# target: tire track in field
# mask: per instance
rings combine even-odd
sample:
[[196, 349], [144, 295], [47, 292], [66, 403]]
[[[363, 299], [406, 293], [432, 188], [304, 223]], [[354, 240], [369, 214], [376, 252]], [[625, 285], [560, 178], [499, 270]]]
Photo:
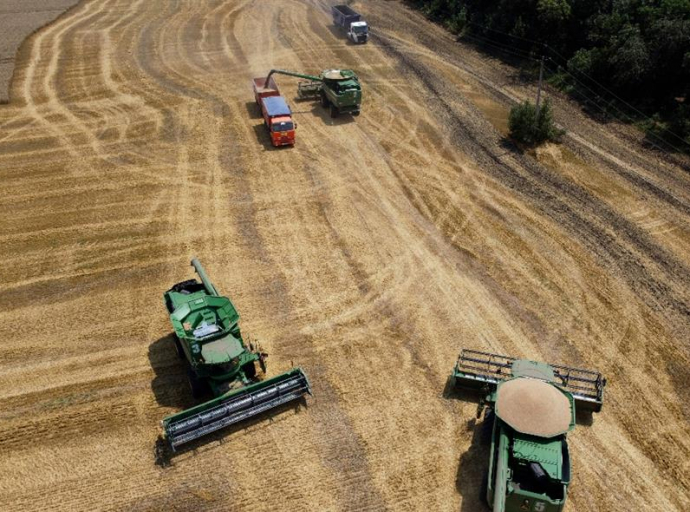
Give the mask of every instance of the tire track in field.
[[[553, 177], [538, 169], [537, 165], [523, 159], [520, 165], [525, 167], [532, 173], [546, 179], [550, 186], [555, 186], [558, 190], [558, 194], [549, 194], [547, 203], [543, 202], [545, 198], [541, 192], [542, 186], [536, 187], [532, 184], [528, 185], [524, 177], [515, 174], [515, 167], [510, 165], [492, 155], [494, 163], [504, 167], [505, 175], [503, 171], [499, 176], [502, 182], [507, 184], [514, 190], [518, 190], [536, 199], [541, 208], [545, 204], [557, 204], [549, 215], [559, 220], [562, 225], [570, 226], [581, 236], [588, 237], [586, 229], [593, 229], [597, 242], [592, 242], [587, 246], [601, 257], [616, 265], [627, 263], [626, 258], [631, 258], [634, 262], [636, 257], [628, 248], [618, 247], [612, 236], [597, 227], [592, 226], [582, 218], [574, 222], [563, 217], [564, 214], [569, 216], [574, 214], [574, 210], [564, 206], [556, 197], [579, 195], [578, 203], [583, 200], [582, 191], [576, 191], [564, 183], [560, 183]], [[643, 240], [642, 245], [644, 249], [651, 249], [652, 256], [649, 261], [658, 262], [667, 269], [668, 275], [682, 276], [683, 272], [676, 274], [678, 268], [672, 258], [665, 260], [659, 261], [659, 254], [655, 254], [657, 249], [640, 231], [633, 227], [620, 217], [616, 217], [610, 210], [593, 200], [594, 211], [611, 222], [612, 218], [616, 219], [613, 223], [619, 222], [626, 226], [617, 232], [631, 232]], [[638, 267], [635, 271], [628, 265], [624, 273], [627, 279], [633, 278], [637, 281], [628, 284], [635, 290], [639, 290], [640, 281], [647, 282], [648, 277], [636, 270], [643, 270], [648, 263], [632, 263]], [[673, 296], [672, 288], [657, 281], [648, 288], [655, 298], [661, 296], [665, 297], [669, 295]], [[685, 322], [686, 312], [686, 306], [682, 299], [675, 300], [671, 299], [673, 304], [677, 305], [676, 312], [676, 322]], [[458, 134], [469, 131], [467, 126], [456, 116], [451, 122], [453, 127], [453, 133]], [[466, 135], [468, 139], [483, 149], [487, 154], [491, 153], [489, 146], [479, 141], [477, 135]], [[422, 68], [417, 65], [415, 72], [416, 76], [421, 77], [434, 76], [428, 68]], [[468, 147], [465, 134], [455, 137], [461, 147]], [[688, 360], [678, 352], [678, 348], [673, 348], [675, 354], [668, 360]], [[667, 370], [670, 376], [678, 375], [680, 377], [682, 373], [678, 374], [678, 370], [672, 367]], [[677, 384], [676, 389], [681, 395], [685, 393], [685, 388]], [[612, 246], [619, 255], [612, 259], [610, 253]], [[680, 474], [675, 469], [677, 465], [670, 469], [676, 479]], [[646, 452], [652, 459], [657, 455], [645, 447]], [[654, 307], [654, 302], [648, 298], [647, 302], [658, 311], [663, 308]], [[494, 168], [487, 163], [483, 168], [495, 172]], [[444, 111], [453, 112], [453, 108], [446, 104]], [[434, 86], [427, 80], [426, 86], [434, 91]], [[680, 333], [683, 328], [676, 324], [676, 332]], [[600, 245], [602, 239], [606, 240], [605, 249]], [[631, 423], [625, 422], [628, 429], [634, 428]], [[401, 56], [406, 66], [411, 64]], [[440, 91], [436, 91], [439, 98], [443, 97]], [[638, 238], [633, 241], [639, 244]], [[525, 185], [518, 185], [521, 181]], [[669, 454], [665, 456], [673, 456]]]
[[[382, 505], [375, 489], [371, 487], [361, 441], [354, 436], [346, 416], [338, 404], [338, 394], [328, 382], [328, 374], [321, 371], [318, 366], [308, 365], [307, 370], [313, 377], [317, 406], [310, 414], [316, 416], [315, 420], [321, 439], [321, 459], [337, 477], [336, 482], [342, 479], [339, 500], [343, 509], [348, 509], [355, 503], [368, 509], [380, 509]], [[229, 173], [248, 172], [242, 170], [246, 161], [259, 161], [258, 154], [249, 149], [256, 146], [255, 137], [241, 120], [246, 114], [237, 110], [233, 103], [229, 103], [229, 118], [241, 122], [231, 124], [232, 139], [240, 150], [239, 155], [235, 162], [223, 161], [223, 168]], [[250, 76], [245, 64], [250, 60], [236, 38], [236, 23], [245, 13], [241, 9], [229, 12], [222, 21], [226, 58], [230, 59], [230, 66], [238, 71], [244, 69], [242, 75], [248, 84]], [[270, 253], [256, 220], [256, 212], [247, 210], [247, 219], [240, 221], [247, 239], [255, 249], [262, 262], [271, 266], [281, 266]], [[280, 307], [288, 317], [294, 308], [289, 299], [289, 285], [282, 279], [274, 279], [270, 295], [282, 298]], [[252, 197], [250, 181], [239, 188], [244, 199]], [[308, 361], [314, 359], [313, 350], [300, 351], [299, 360]], [[232, 147], [223, 145], [222, 155], [233, 154]], [[229, 62], [220, 60], [214, 67], [227, 68]], [[261, 20], [273, 26], [273, 20]], [[271, 32], [265, 29], [257, 32], [266, 34]], [[288, 179], [285, 175], [280, 179]]]

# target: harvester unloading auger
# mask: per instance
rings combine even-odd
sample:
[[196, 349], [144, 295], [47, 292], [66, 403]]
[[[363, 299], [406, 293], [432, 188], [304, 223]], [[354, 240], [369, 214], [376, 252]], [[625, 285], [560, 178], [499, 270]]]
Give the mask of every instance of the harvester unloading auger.
[[178, 283], [163, 295], [175, 333], [175, 344], [179, 356], [186, 359], [188, 380], [195, 399], [209, 392], [215, 398], [162, 420], [164, 435], [173, 451], [181, 445], [289, 402], [311, 393], [309, 381], [301, 368], [296, 368], [275, 377], [265, 380], [258, 380], [257, 364], [261, 373], [266, 373], [265, 355], [258, 346], [244, 344], [239, 327], [239, 315], [229, 298], [220, 295], [209, 279], [198, 260], [193, 259], [191, 263], [201, 279], [201, 283], [194, 279]]
[[279, 69], [271, 69], [266, 78], [265, 83], [269, 84], [272, 74], [279, 74], [306, 79], [298, 83], [298, 98], [319, 98], [322, 107], [330, 109], [330, 114], [334, 119], [341, 113], [350, 113], [355, 116], [360, 114], [362, 96], [361, 85], [355, 72], [351, 70], [332, 69], [322, 71], [319, 76], [305, 74]]
[[477, 416], [487, 407], [484, 421], [492, 422], [491, 452], [486, 480], [486, 499], [493, 512], [561, 512], [564, 508], [571, 477], [571, 466], [566, 434], [575, 427], [576, 409], [594, 412], [601, 411], [606, 380], [599, 372], [531, 361], [466, 349], [461, 353], [451, 376], [452, 386], [479, 391], [481, 395]]

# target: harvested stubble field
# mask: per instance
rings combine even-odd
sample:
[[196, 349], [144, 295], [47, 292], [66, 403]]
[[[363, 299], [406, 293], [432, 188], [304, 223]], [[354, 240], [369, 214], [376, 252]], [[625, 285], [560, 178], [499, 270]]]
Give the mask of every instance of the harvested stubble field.
[[[682, 511], [690, 509], [690, 226], [690, 176], [687, 162], [644, 149], [635, 132], [623, 126], [596, 124], [563, 98], [555, 101], [556, 117], [570, 132], [564, 143], [523, 156], [505, 142], [505, 119], [511, 102], [534, 94], [510, 68], [463, 45], [398, 2], [374, 1], [359, 4], [373, 27], [373, 41], [353, 47], [330, 23], [327, 1], [245, 1], [87, 0], [29, 38], [18, 54], [9, 105], [0, 108], [1, 243], [0, 248], [0, 494], [4, 510], [443, 510], [480, 511], [479, 488], [487, 457], [473, 403], [443, 396], [447, 377], [461, 346], [601, 370], [610, 380], [603, 412], [569, 436], [575, 471], [568, 511]], [[270, 352], [270, 375], [301, 364], [313, 381], [314, 399], [184, 451], [163, 467], [153, 458], [160, 418], [191, 403], [180, 362], [176, 357], [161, 295], [171, 284], [192, 276], [191, 257], [199, 256], [219, 288], [231, 296], [243, 317], [242, 328]], [[277, 79], [296, 112], [300, 132], [295, 149], [272, 150], [252, 98], [249, 79], [274, 67], [315, 72], [332, 66], [357, 69], [365, 90], [362, 116], [331, 120], [319, 105], [295, 101], [296, 82], [283, 76]]]
[[15, 58], [18, 49], [26, 37], [42, 26], [56, 18], [67, 9], [77, 4], [79, 0], [3, 0], [0, 5], [0, 103], [6, 103], [8, 99], [8, 89], [14, 66]]

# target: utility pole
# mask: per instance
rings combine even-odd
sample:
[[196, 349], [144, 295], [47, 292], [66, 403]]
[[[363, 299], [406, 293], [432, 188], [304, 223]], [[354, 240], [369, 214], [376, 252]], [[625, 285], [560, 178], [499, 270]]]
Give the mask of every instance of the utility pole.
[[546, 56], [542, 55], [541, 62], [539, 78], [538, 88], [536, 100], [536, 119], [539, 120], [540, 108], [540, 99], [542, 87], [543, 74], [545, 57]]

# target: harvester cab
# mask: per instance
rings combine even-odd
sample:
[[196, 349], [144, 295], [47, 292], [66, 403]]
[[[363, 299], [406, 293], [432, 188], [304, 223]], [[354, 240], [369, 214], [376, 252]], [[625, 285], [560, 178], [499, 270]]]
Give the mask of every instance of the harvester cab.
[[175, 334], [175, 344], [178, 355], [186, 360], [188, 381], [195, 399], [208, 393], [214, 396], [211, 400], [166, 418], [162, 422], [164, 436], [173, 450], [183, 444], [301, 397], [311, 392], [307, 377], [299, 367], [267, 380], [259, 379], [266, 371], [266, 355], [260, 347], [244, 343], [239, 326], [239, 315], [229, 298], [220, 295], [209, 279], [198, 260], [193, 259], [192, 263], [202, 282], [193, 279], [178, 283], [164, 294], [164, 300]]
[[454, 387], [480, 391], [478, 418], [485, 407], [494, 414], [485, 413], [485, 421], [493, 421], [491, 447], [487, 479], [486, 499], [494, 512], [561, 512], [564, 508], [571, 477], [571, 465], [566, 436], [576, 425], [576, 408], [599, 413], [603, 403], [603, 393], [606, 381], [598, 372], [531, 361], [466, 349], [461, 353], [451, 376], [451, 382]]

